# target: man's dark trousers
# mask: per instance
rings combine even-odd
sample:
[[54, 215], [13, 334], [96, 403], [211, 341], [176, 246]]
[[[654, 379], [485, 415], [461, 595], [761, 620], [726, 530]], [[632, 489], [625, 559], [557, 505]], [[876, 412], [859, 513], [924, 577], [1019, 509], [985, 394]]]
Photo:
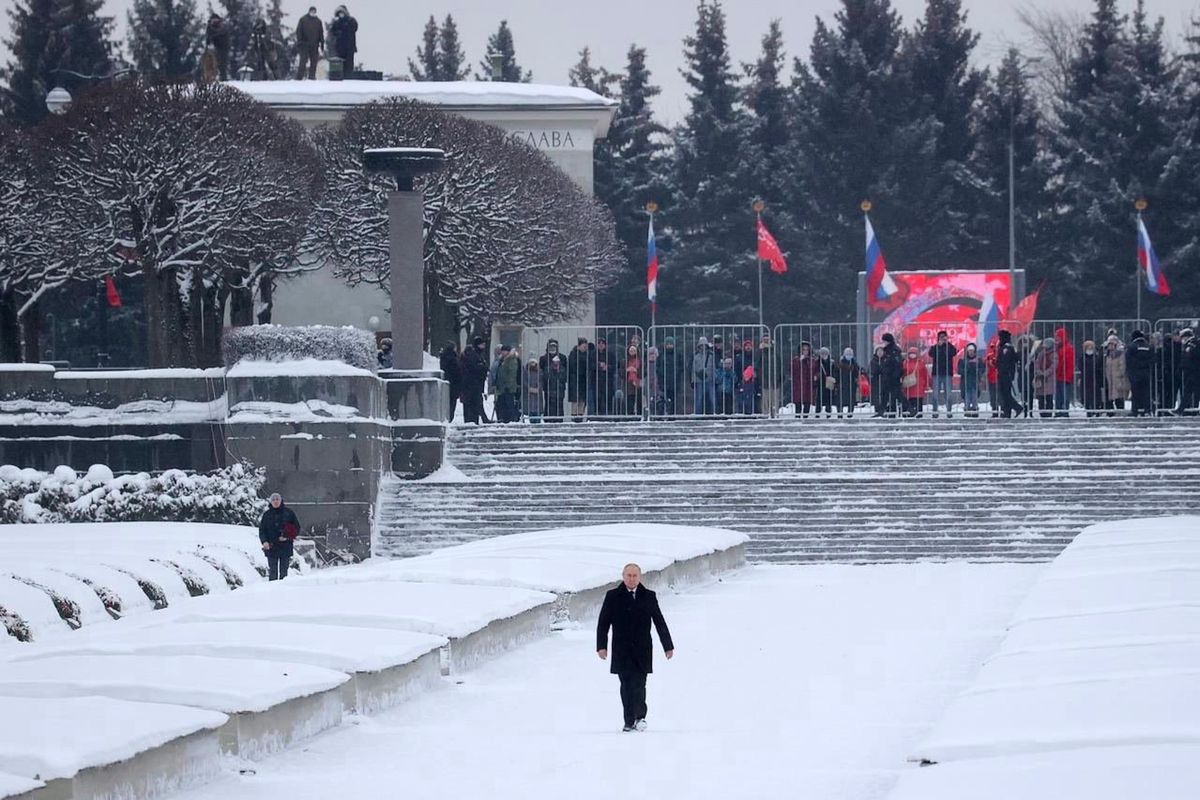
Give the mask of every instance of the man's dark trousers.
[[268, 554], [269, 577], [269, 581], [280, 580], [287, 577], [290, 562], [290, 555], [286, 556], [277, 556]]
[[647, 718], [646, 696], [647, 674], [643, 672], [622, 672], [618, 675], [620, 682], [620, 692], [624, 715], [624, 725], [631, 728], [636, 721]]

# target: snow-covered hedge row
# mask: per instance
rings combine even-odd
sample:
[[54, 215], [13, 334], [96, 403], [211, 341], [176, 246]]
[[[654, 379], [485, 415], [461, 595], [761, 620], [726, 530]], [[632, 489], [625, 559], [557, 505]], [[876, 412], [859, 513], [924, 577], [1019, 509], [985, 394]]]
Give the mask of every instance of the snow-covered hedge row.
[[286, 361], [310, 359], [340, 361], [358, 368], [373, 370], [377, 364], [375, 338], [370, 332], [351, 327], [315, 326], [292, 327], [269, 325], [258, 325], [237, 328], [225, 334], [223, 341], [223, 355], [225, 366], [230, 367], [242, 360], [267, 361]]
[[83, 477], [68, 467], [60, 466], [52, 474], [5, 465], [0, 468], [0, 523], [111, 522], [151, 521], [206, 522], [256, 526], [267, 503], [260, 496], [265, 480], [264, 470], [236, 464], [226, 469], [207, 474], [190, 474], [180, 470], [171, 470], [155, 475], [144, 473], [115, 477], [110, 469], [102, 465], [93, 465]]

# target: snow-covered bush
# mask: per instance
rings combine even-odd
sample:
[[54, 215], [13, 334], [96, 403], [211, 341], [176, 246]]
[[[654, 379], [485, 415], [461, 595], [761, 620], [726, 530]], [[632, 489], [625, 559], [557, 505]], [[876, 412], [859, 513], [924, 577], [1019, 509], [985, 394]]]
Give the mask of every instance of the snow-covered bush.
[[171, 470], [155, 475], [144, 473], [115, 477], [107, 467], [95, 465], [82, 478], [68, 467], [59, 467], [51, 474], [8, 466], [0, 466], [0, 523], [167, 521], [256, 525], [267, 504], [260, 496], [266, 472], [240, 463], [212, 473], [202, 474]]
[[268, 361], [287, 361], [309, 359], [341, 361], [351, 366], [374, 371], [377, 363], [375, 338], [371, 333], [354, 327], [257, 325], [237, 328], [227, 333], [223, 340], [223, 359], [226, 367], [231, 367], [241, 360]]

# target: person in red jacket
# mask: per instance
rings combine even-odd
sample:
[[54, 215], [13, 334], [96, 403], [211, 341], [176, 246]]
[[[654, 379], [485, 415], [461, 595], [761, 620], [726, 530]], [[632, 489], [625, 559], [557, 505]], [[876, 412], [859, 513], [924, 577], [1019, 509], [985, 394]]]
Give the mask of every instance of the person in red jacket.
[[806, 341], [799, 345], [796, 356], [791, 360], [792, 400], [795, 406], [795, 413], [797, 417], [802, 416], [807, 417], [812, 410], [814, 399], [818, 373], [817, 362], [813, 355], [810, 343]]
[[907, 357], [904, 361], [901, 381], [903, 394], [905, 399], [905, 409], [908, 416], [922, 416], [923, 400], [930, 387], [930, 375], [925, 360], [920, 357], [917, 347], [913, 346], [908, 349]]
[[987, 345], [985, 358], [986, 368], [986, 378], [988, 386], [988, 398], [992, 417], [1000, 417], [1000, 404], [998, 390], [999, 377], [998, 364], [999, 341], [997, 336], [993, 336]]
[[1067, 417], [1073, 397], [1073, 393], [1075, 374], [1075, 352], [1067, 331], [1063, 326], [1056, 329], [1054, 337], [1057, 345], [1055, 412], [1055, 417]]

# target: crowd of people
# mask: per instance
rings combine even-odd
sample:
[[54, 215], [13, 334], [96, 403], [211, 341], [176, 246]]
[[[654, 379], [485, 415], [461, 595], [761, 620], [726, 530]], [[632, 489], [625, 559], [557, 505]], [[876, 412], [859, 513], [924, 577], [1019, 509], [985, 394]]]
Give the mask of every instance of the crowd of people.
[[[1047, 337], [1001, 331], [982, 352], [973, 341], [960, 348], [943, 330], [931, 346], [900, 345], [893, 334], [884, 333], [867, 362], [860, 363], [852, 346], [839, 352], [801, 340], [790, 358], [781, 352], [771, 336], [699, 336], [691, 347], [677, 347], [676, 337], [665, 336], [661, 347], [645, 344], [637, 332], [612, 343], [604, 336], [578, 337], [573, 348], [564, 350], [557, 339], [548, 339], [544, 351], [525, 358], [513, 345], [500, 345], [489, 351], [487, 341], [478, 336], [460, 353], [456, 343], [447, 343], [438, 359], [451, 389], [450, 418], [461, 400], [465, 422], [580, 421], [591, 418], [641, 419], [701, 415], [774, 415], [789, 405], [796, 417], [851, 417], [857, 412], [889, 417], [952, 414], [1004, 416], [1066, 417], [1074, 407], [1091, 416], [1125, 414], [1152, 415], [1200, 413], [1200, 341], [1189, 327], [1167, 335], [1134, 330], [1126, 343], [1111, 329], [1099, 345], [1089, 338], [1077, 350], [1064, 327]], [[484, 397], [494, 395], [494, 419], [486, 415]]]
[[[348, 76], [354, 69], [354, 60], [357, 49], [358, 22], [349, 12], [345, 5], [338, 5], [327, 28], [314, 5], [298, 22], [295, 33], [295, 44], [298, 66], [295, 75], [296, 80], [315, 79], [318, 62], [329, 46], [327, 56], [341, 60], [341, 72]], [[245, 65], [251, 67], [253, 80], [276, 80], [288, 77], [281, 65], [285, 61], [279, 57], [284, 44], [271, 36], [266, 20], [260, 17], [253, 23]], [[205, 29], [205, 78], [211, 80], [229, 81], [231, 37], [225, 18], [212, 11]]]

